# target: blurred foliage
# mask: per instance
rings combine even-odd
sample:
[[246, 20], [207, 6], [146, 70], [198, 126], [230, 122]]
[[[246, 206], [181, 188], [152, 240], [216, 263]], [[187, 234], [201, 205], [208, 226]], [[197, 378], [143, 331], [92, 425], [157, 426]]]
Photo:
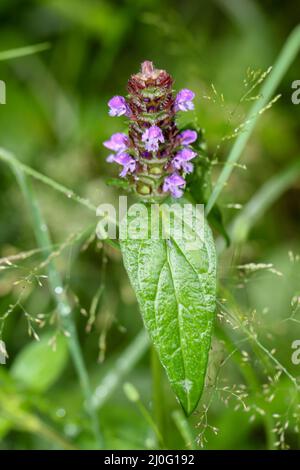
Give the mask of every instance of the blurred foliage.
[[[51, 47], [37, 53], [0, 62], [0, 79], [6, 82], [6, 105], [0, 105], [0, 145], [15, 154], [20, 161], [63, 184], [94, 204], [116, 201], [121, 189], [105, 183], [116, 175], [116, 169], [105, 162], [106, 153], [101, 144], [112, 132], [122, 130], [123, 121], [108, 117], [106, 103], [113, 94], [123, 94], [129, 75], [137, 71], [142, 60], [150, 59], [159, 67], [167, 69], [176, 79], [175, 88], [189, 87], [197, 93], [196, 109], [192, 116], [196, 126], [204, 129], [214, 182], [225, 161], [232, 142], [229, 136], [244, 120], [251, 101], [243, 99], [246, 84], [257, 70], [266, 71], [273, 63], [284, 41], [299, 19], [297, 2], [238, 0], [191, 1], [151, 0], [71, 0], [2, 0], [0, 6], [1, 30], [1, 51], [48, 42]], [[222, 252], [219, 263], [220, 295], [217, 321], [205, 394], [195, 415], [186, 422], [168, 385], [164, 380], [165, 444], [170, 450], [202, 445], [212, 449], [261, 449], [288, 446], [299, 449], [299, 406], [294, 377], [299, 377], [299, 366], [292, 363], [292, 342], [299, 338], [300, 268], [300, 180], [295, 176], [280, 190], [243, 239]], [[0, 331], [9, 357], [5, 366], [0, 364], [0, 449], [96, 448], [79, 383], [67, 353], [66, 341], [49, 287], [42, 251], [36, 249], [30, 214], [10, 168], [0, 161]], [[154, 448], [158, 445], [155, 427], [151, 423], [152, 410], [151, 377], [147, 337], [141, 333], [142, 322], [118, 251], [87, 236], [79, 237], [95, 220], [94, 215], [73, 200], [37, 181], [32, 182], [53, 239], [52, 255], [63, 278], [64, 285], [76, 322], [80, 343], [94, 391], [95, 406], [107, 448], [126, 449]], [[299, 107], [291, 103], [291, 82], [299, 78], [299, 57], [284, 78], [278, 91], [282, 96], [261, 118], [243, 156], [242, 165], [236, 167], [218, 202], [226, 225], [230, 227], [235, 217], [265, 183], [282, 173], [299, 158]], [[129, 399], [122, 387], [123, 382], [133, 384], [138, 393], [138, 401]]]

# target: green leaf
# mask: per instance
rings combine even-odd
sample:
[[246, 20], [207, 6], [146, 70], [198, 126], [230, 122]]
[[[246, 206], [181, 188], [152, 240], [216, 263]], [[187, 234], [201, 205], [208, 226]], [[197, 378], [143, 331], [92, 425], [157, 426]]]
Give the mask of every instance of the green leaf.
[[[205, 220], [203, 241], [199, 234], [195, 234], [190, 224], [184, 237], [179, 233], [175, 223], [168, 239], [164, 239], [162, 235], [156, 240], [154, 236], [139, 240], [129, 236], [120, 241], [124, 264], [137, 297], [145, 325], [157, 350], [161, 362], [165, 369], [172, 387], [187, 415], [195, 409], [202, 394], [210, 346], [215, 309], [216, 285], [216, 262], [215, 247], [210, 228]], [[119, 227], [123, 229], [125, 223], [129, 228], [136, 218], [129, 211]], [[161, 224], [165, 218], [165, 211], [161, 209], [157, 223]], [[191, 249], [190, 238], [193, 234], [195, 238]], [[140, 220], [137, 226], [142, 226], [146, 221]]]
[[51, 337], [49, 334], [42, 336], [39, 342], [31, 342], [18, 354], [11, 368], [11, 374], [15, 379], [19, 381], [24, 385], [32, 390], [41, 392], [46, 390], [55, 382], [62, 372], [66, 364], [68, 356], [68, 352], [67, 341], [65, 337], [61, 335], [57, 337], [55, 352], [49, 345], [49, 341]]

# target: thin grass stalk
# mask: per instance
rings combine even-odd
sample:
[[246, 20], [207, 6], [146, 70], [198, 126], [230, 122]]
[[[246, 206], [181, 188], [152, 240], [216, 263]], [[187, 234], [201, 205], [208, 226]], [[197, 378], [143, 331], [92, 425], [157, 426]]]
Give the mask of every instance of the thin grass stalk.
[[[78, 337], [74, 320], [72, 316], [72, 310], [62, 286], [63, 286], [62, 278], [56, 268], [53, 259], [47, 265], [50, 290], [56, 302], [59, 315], [64, 330], [68, 335], [68, 345], [75, 369], [77, 373], [84, 398], [87, 412], [90, 418], [91, 426], [98, 447], [102, 448], [104, 444], [104, 440], [100, 431], [97, 414], [92, 406], [92, 392], [88, 374], [84, 361]], [[15, 174], [31, 214], [35, 236], [38, 244], [40, 248], [44, 249], [45, 257], [49, 257], [51, 253], [50, 247], [51, 241], [47, 225], [44, 220], [31, 185], [19, 168], [13, 166], [13, 170]]]
[[[0, 148], [0, 160], [4, 161], [21, 172], [39, 181], [57, 191], [63, 194], [67, 198], [76, 202], [88, 209], [96, 215], [97, 208], [92, 202], [87, 199], [82, 197], [77, 194], [72, 190], [43, 174], [22, 163], [10, 152], [5, 149]], [[107, 238], [102, 240], [113, 247], [118, 249], [119, 247], [118, 241]]]
[[[270, 179], [258, 190], [242, 209], [240, 213], [236, 216], [227, 229], [229, 235], [232, 243], [236, 244], [240, 244], [246, 241], [248, 235], [253, 226], [263, 217], [266, 212], [282, 195], [286, 191], [300, 178], [300, 160], [298, 158], [289, 165], [281, 172]], [[220, 238], [217, 241], [217, 249], [219, 255], [226, 247], [225, 241]]]
[[265, 81], [261, 89], [260, 97], [251, 108], [246, 120], [248, 124], [244, 131], [237, 138], [230, 152], [224, 167], [218, 178], [206, 207], [206, 215], [210, 212], [216, 202], [227, 182], [235, 165], [239, 159], [257, 122], [263, 111], [265, 106], [267, 105], [281, 80], [300, 50], [300, 26], [298, 25], [292, 32], [287, 39], [268, 78]]
[[122, 382], [125, 376], [131, 371], [146, 352], [150, 345], [149, 337], [146, 331], [142, 329], [128, 346], [116, 360], [106, 375], [102, 379], [96, 388], [93, 394], [93, 398], [92, 402], [95, 409], [101, 408], [112, 395]]
[[49, 42], [45, 42], [39, 44], [26, 46], [24, 47], [18, 48], [2, 51], [0, 51], [0, 61], [15, 59], [34, 54], [41, 52], [50, 48], [51, 46]]

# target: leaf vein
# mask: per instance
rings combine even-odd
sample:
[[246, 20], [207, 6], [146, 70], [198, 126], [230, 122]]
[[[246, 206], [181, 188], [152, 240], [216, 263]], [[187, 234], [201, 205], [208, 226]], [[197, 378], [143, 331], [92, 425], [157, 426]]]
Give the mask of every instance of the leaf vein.
[[[176, 290], [174, 281], [173, 276], [172, 268], [169, 255], [169, 248], [165, 240], [165, 244], [167, 256], [167, 263], [169, 268], [170, 276], [173, 287], [175, 297], [177, 305], [177, 313], [178, 311], [177, 318], [179, 337], [180, 348], [183, 366], [184, 374], [185, 379], [187, 379], [186, 368], [185, 360], [182, 348], [182, 338], [180, 321], [179, 316], [180, 314], [179, 303]], [[188, 407], [190, 407], [190, 396], [188, 392], [186, 394], [188, 403]]]

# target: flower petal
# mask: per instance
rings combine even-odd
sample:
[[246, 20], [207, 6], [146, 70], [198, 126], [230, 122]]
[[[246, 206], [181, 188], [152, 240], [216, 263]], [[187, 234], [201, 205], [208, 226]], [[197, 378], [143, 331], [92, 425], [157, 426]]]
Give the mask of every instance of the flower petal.
[[177, 173], [173, 173], [173, 174], [165, 178], [163, 185], [163, 188], [162, 188], [164, 192], [170, 192], [173, 197], [178, 198], [182, 196], [184, 187], [185, 187], [186, 182], [183, 177], [182, 177]]
[[160, 128], [159, 127], [154, 125], [146, 129], [142, 135], [142, 141], [145, 142], [145, 147], [147, 151], [157, 151], [159, 147], [159, 142], [163, 143], [164, 141], [164, 137], [162, 132]]
[[186, 111], [194, 109], [194, 105], [192, 101], [195, 97], [195, 93], [192, 91], [188, 89], [182, 89], [177, 93], [175, 101], [175, 110], [177, 111], [181, 110], [182, 111]]
[[128, 115], [129, 111], [129, 108], [125, 98], [122, 96], [117, 95], [110, 99], [108, 103], [109, 109], [110, 107], [109, 114], [111, 116], [115, 116]]
[[125, 150], [129, 145], [129, 139], [127, 135], [123, 133], [116, 133], [112, 135], [110, 139], [104, 142], [103, 145], [107, 148], [114, 151], [119, 152]]
[[178, 134], [177, 138], [180, 142], [181, 145], [188, 145], [196, 141], [198, 136], [197, 137], [197, 132], [193, 130], [188, 130], [188, 129], [183, 131], [179, 134]]

